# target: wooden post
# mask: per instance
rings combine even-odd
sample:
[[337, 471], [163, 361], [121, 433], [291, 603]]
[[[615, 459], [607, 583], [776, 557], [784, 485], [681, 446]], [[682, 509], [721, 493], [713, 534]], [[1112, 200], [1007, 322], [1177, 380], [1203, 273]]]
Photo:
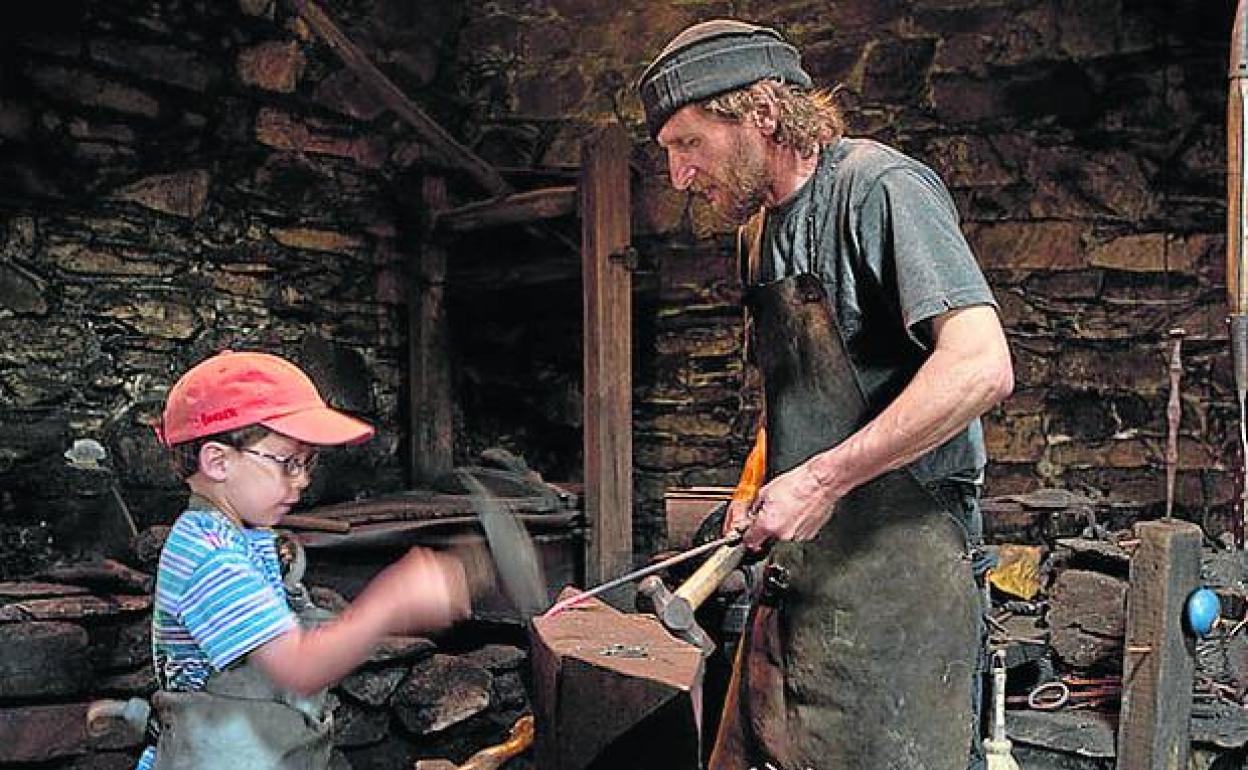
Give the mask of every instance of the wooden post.
[[[450, 356], [445, 303], [446, 249], [428, 232], [420, 245], [420, 253], [409, 286], [409, 388], [410, 442], [409, 473], [412, 486], [418, 486], [451, 469], [453, 458], [453, 433], [450, 370]], [[446, 208], [445, 179], [429, 175], [422, 183], [422, 203], [431, 214]]]
[[630, 142], [623, 128], [613, 123], [597, 131], [583, 146], [581, 188], [583, 293], [584, 297], [584, 472], [586, 512], [591, 530], [585, 575], [590, 585], [619, 575], [632, 567], [631, 275], [624, 257], [631, 243], [629, 167]]
[[1190, 744], [1189, 727], [1194, 666], [1195, 640], [1185, 631], [1183, 620], [1186, 599], [1198, 585], [1200, 570], [1201, 529], [1192, 523], [1174, 520], [1141, 522], [1135, 527], [1140, 543], [1131, 560], [1124, 654], [1122, 701], [1119, 724], [1116, 767], [1120, 770], [1187, 770]]

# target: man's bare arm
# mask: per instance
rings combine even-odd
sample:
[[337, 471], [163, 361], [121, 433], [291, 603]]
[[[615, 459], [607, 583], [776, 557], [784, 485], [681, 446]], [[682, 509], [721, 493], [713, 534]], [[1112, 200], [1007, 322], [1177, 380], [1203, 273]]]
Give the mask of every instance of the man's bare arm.
[[933, 319], [934, 351], [900, 395], [871, 422], [837, 446], [812, 457], [809, 461], [774, 479], [761, 490], [755, 505], [756, 518], [745, 534], [745, 544], [756, 549], [771, 540], [804, 540], [813, 538], [831, 514], [834, 503], [851, 490], [888, 471], [900, 468], [938, 447], [964, 429], [968, 423], [1007, 397], [1013, 389], [1013, 372], [1005, 336], [994, 308], [984, 305], [956, 309]]

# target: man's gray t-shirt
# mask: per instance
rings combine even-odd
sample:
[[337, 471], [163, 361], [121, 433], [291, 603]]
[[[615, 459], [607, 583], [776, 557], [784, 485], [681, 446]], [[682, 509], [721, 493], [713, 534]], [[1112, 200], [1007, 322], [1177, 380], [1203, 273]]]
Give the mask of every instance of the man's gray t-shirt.
[[[956, 208], [945, 186], [930, 168], [898, 151], [871, 140], [845, 138], [823, 149], [816, 174], [788, 201], [768, 213], [764, 226], [759, 280], [768, 281], [808, 271], [822, 277], [873, 417], [895, 399], [932, 350], [930, 319], [953, 309], [976, 305], [997, 305], [959, 226]], [[911, 465], [920, 482], [929, 483], [941, 479], [980, 480], [986, 459], [981, 424], [977, 418], [962, 432]]]

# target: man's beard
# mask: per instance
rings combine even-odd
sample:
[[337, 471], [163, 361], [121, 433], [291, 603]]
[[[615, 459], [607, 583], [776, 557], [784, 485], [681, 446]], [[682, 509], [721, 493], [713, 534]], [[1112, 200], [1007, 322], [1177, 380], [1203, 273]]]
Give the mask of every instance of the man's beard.
[[716, 213], [730, 224], [742, 225], [764, 205], [768, 179], [768, 169], [760, 153], [741, 139], [736, 139], [729, 161], [725, 165], [722, 182], [716, 182], [721, 199], [726, 198], [721, 204], [707, 195], [704, 187], [700, 186], [695, 190], [708, 199]]

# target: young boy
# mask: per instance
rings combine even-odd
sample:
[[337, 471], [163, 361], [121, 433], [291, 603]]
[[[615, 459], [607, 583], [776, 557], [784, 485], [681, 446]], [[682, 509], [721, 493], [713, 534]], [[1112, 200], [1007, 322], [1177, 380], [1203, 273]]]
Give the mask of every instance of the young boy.
[[156, 746], [145, 751], [138, 768], [204, 770], [215, 768], [262, 770], [277, 768], [324, 769], [330, 765], [332, 709], [325, 689], [367, 659], [385, 634], [436, 630], [468, 615], [468, 588], [458, 560], [417, 548], [381, 572], [339, 616], [317, 627], [304, 627], [286, 600], [273, 530], [306, 489], [319, 447], [363, 442], [373, 436], [372, 426], [327, 407], [311, 380], [291, 362], [265, 353], [227, 351], [209, 358], [188, 371], [170, 390], [158, 436], [170, 448], [192, 494], [187, 508], [173, 526], [160, 556], [153, 612], [153, 659], [160, 688], [152, 700], [161, 731]]

